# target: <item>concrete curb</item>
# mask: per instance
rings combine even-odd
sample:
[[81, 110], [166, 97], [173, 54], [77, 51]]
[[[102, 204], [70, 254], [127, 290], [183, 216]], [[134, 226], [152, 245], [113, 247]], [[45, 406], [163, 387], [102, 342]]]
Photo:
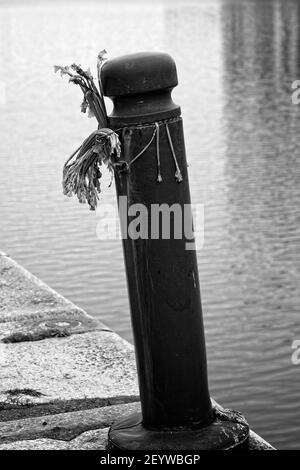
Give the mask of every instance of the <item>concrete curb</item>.
[[68, 411], [99, 406], [121, 400], [125, 402], [137, 399], [138, 393], [133, 346], [108, 329], [105, 325], [89, 316], [81, 309], [54, 291], [7, 256], [1, 253], [0, 258], [0, 370], [1, 374], [0, 393], [0, 419], [4, 420], [32, 416], [39, 414]]

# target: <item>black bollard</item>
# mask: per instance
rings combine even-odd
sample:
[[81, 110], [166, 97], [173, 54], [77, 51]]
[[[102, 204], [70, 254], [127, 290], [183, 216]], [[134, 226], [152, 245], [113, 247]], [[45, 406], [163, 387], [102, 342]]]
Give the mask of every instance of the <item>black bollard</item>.
[[[109, 433], [109, 448], [133, 450], [204, 449], [230, 449], [247, 445], [248, 426], [239, 414], [229, 413], [220, 417], [212, 407], [208, 387], [205, 343], [196, 253], [194, 249], [187, 249], [191, 241], [184, 232], [184, 221], [191, 218], [190, 196], [180, 107], [172, 102], [171, 91], [178, 83], [175, 63], [169, 55], [162, 53], [138, 53], [117, 58], [106, 62], [101, 69], [101, 79], [104, 95], [113, 99], [114, 109], [108, 119], [108, 125], [119, 134], [122, 147], [122, 158], [115, 168], [115, 176], [123, 236], [123, 244], [138, 372], [142, 414], [134, 414], [113, 425]], [[130, 224], [135, 211], [144, 217], [139, 226], [140, 236], [131, 233]], [[172, 223], [168, 234], [163, 227], [167, 216]], [[161, 204], [168, 205], [161, 208], [162, 218], [157, 220], [158, 208]]]

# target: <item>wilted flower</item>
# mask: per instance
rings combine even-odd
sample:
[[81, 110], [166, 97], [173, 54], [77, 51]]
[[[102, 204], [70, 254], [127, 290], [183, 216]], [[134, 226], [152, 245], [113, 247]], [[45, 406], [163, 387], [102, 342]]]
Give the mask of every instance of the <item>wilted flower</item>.
[[69, 66], [64, 66], [54, 65], [54, 71], [56, 74], [59, 70], [61, 74], [61, 76], [66, 75], [72, 76], [72, 75], [69, 70]]
[[81, 104], [81, 111], [82, 113], [86, 113], [86, 111], [88, 107], [88, 103], [85, 97], [84, 98]]
[[94, 132], [84, 141], [82, 145], [69, 159], [66, 163], [63, 170], [63, 193], [68, 196], [77, 195], [78, 199], [80, 203], [88, 203], [91, 210], [95, 210], [97, 206], [101, 190], [100, 185], [100, 179], [102, 175], [99, 167], [104, 163], [113, 176], [114, 162], [120, 157], [120, 143], [117, 135], [111, 129], [103, 128]]
[[104, 48], [103, 50], [99, 52], [97, 59], [98, 59], [98, 63], [101, 63], [105, 61], [106, 60], [104, 56], [108, 53], [107, 52]]
[[84, 71], [81, 67], [81, 66], [74, 63], [70, 66], [77, 74], [79, 74], [81, 76], [90, 80], [93, 80], [93, 77], [91, 73], [90, 68], [87, 69], [89, 70]]
[[[90, 70], [84, 71], [80, 65], [72, 64], [70, 67], [54, 66], [54, 71], [70, 77], [69, 81], [80, 86], [84, 96], [81, 106], [81, 110], [84, 114], [88, 110], [88, 117], [96, 117], [100, 129], [92, 133], [65, 163], [63, 171], [63, 193], [68, 196], [76, 195], [80, 203], [88, 203], [92, 211], [96, 209], [99, 198], [100, 188], [100, 179], [102, 175], [100, 168], [102, 164], [106, 165], [112, 176], [114, 169], [114, 165], [121, 154], [121, 146], [118, 135], [113, 131], [105, 127], [107, 122], [107, 115], [101, 86], [100, 78], [99, 80], [99, 89], [97, 89], [92, 76]], [[97, 64], [99, 79], [100, 77], [100, 68], [105, 59], [106, 50], [102, 50], [98, 56], [98, 62]]]

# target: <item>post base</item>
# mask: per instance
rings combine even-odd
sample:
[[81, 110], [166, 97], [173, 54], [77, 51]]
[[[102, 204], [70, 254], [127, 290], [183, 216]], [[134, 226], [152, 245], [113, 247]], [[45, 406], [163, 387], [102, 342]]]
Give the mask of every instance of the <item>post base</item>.
[[249, 427], [244, 417], [238, 412], [231, 410], [222, 410], [214, 409], [214, 421], [209, 425], [199, 429], [182, 428], [154, 430], [146, 429], [142, 424], [142, 418], [141, 413], [135, 413], [120, 421], [111, 426], [108, 435], [108, 441], [107, 450], [113, 450], [135, 451], [144, 450], [162, 450], [166, 451], [181, 450], [248, 450]]

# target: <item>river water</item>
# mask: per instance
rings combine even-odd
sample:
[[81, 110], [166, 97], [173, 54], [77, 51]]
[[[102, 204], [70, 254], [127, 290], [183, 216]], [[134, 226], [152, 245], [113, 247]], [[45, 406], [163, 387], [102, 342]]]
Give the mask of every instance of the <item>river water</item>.
[[[0, 248], [53, 287], [127, 338], [132, 339], [121, 245], [119, 240], [99, 241], [96, 235], [97, 215], [72, 199], [65, 198], [61, 191], [61, 172], [64, 161], [95, 127], [95, 123], [79, 112], [81, 97], [78, 89], [53, 74], [52, 64], [69, 64], [75, 61], [95, 70], [97, 52], [105, 47], [111, 57], [127, 53], [146, 50], [161, 50], [171, 53], [177, 64], [180, 85], [173, 93], [175, 102], [182, 106], [192, 199], [194, 203], [203, 203], [205, 210], [205, 244], [198, 257], [206, 335], [211, 393], [222, 405], [242, 410], [255, 430], [277, 447], [284, 449], [300, 449], [300, 367], [292, 364], [292, 342], [300, 339], [300, 173], [299, 144], [300, 107], [291, 104], [291, 83], [300, 77], [300, 5], [297, 0], [265, 0], [223, 1], [126, 3], [78, 2], [71, 0], [67, 2], [17, 2], [0, 1], [0, 221]], [[103, 190], [102, 202], [115, 204], [114, 188]]]

